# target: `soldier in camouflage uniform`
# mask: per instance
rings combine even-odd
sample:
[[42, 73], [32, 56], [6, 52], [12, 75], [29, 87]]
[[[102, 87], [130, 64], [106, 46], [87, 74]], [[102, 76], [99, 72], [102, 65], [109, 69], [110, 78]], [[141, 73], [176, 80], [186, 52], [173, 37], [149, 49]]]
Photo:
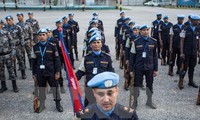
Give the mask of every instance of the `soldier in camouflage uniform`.
[[[14, 42], [16, 49], [16, 57], [18, 61], [19, 66], [19, 70], [21, 70], [22, 79], [26, 79], [25, 68], [24, 57], [23, 53], [24, 49], [23, 51], [24, 47], [24, 38], [22, 28], [19, 26], [14, 24], [14, 21], [12, 16], [8, 16], [5, 18], [7, 23], [7, 26], [4, 28], [11, 33], [13, 39], [11, 40]], [[16, 65], [14, 66], [15, 72], [16, 75]]]
[[[19, 22], [15, 25], [17, 25], [21, 26], [22, 29], [24, 34], [24, 45], [25, 49], [28, 56], [28, 57], [30, 68], [31, 70], [31, 64], [32, 66], [31, 61], [31, 47], [32, 47], [31, 43], [33, 42], [33, 33], [32, 29], [30, 25], [30, 23], [26, 22], [24, 22], [24, 17], [23, 13], [17, 13], [17, 17]], [[24, 63], [26, 64], [25, 59], [25, 58], [24, 56]], [[23, 52], [24, 55], [25, 57], [25, 50], [24, 52], [23, 50], [24, 54]]]
[[17, 86], [16, 83], [16, 77], [14, 71], [13, 60], [11, 60], [15, 58], [15, 51], [14, 47], [15, 49], [14, 41], [12, 41], [12, 37], [10, 33], [9, 32], [4, 30], [3, 27], [4, 24], [2, 20], [0, 20], [0, 76], [1, 86], [0, 93], [2, 93], [7, 90], [5, 79], [5, 69], [4, 64], [6, 65], [9, 75], [9, 79], [12, 80], [13, 88], [14, 92], [18, 92], [19, 91]]
[[37, 35], [37, 31], [40, 29], [39, 24], [37, 20], [33, 18], [33, 12], [28, 12], [28, 17], [30, 18], [25, 21], [29, 23], [30, 23], [31, 26], [33, 31], [33, 41], [35, 42], [32, 43], [33, 45], [37, 43], [38, 42]]

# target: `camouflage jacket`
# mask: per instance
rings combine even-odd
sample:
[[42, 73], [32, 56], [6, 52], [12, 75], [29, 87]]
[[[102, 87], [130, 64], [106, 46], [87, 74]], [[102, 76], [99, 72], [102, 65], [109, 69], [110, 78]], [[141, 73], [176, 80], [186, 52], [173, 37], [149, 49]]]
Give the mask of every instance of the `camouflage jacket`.
[[35, 19], [27, 19], [26, 22], [30, 23], [30, 24], [32, 28], [33, 34], [37, 34], [37, 31], [40, 29], [38, 21]]
[[30, 23], [26, 22], [19, 22], [15, 24], [18, 25], [22, 28], [24, 37], [25, 42], [27, 39], [33, 40], [33, 31], [31, 26]]

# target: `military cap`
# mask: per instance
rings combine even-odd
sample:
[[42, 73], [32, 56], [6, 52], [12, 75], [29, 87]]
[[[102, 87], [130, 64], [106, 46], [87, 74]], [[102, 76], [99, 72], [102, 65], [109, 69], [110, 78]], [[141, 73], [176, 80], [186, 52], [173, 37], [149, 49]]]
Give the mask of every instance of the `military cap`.
[[47, 27], [46, 30], [48, 32], [53, 30], [49, 27]]
[[139, 25], [135, 25], [131, 28], [134, 29], [140, 29], [140, 26]]
[[98, 20], [92, 20], [91, 22], [90, 20], [90, 25], [94, 23], [98, 23]]
[[164, 19], [168, 19], [169, 18], [166, 14], [163, 18]]
[[94, 16], [98, 16], [98, 13], [94, 12], [93, 15]]
[[189, 13], [188, 18], [191, 19], [191, 16], [194, 14], [190, 14]]
[[29, 11], [28, 14], [29, 15], [33, 15], [33, 12]]
[[61, 18], [63, 19], [63, 20], [67, 18], [67, 16], [65, 16]]
[[6, 20], [11, 19], [12, 19], [14, 18], [10, 15], [9, 15], [5, 17]]
[[61, 23], [64, 22], [60, 19], [59, 19], [55, 21], [56, 25], [57, 23]]
[[124, 11], [120, 11], [120, 15], [122, 14], [126, 14], [125, 13]]
[[99, 29], [95, 27], [92, 28], [87, 32], [92, 33], [95, 31], [99, 31]]
[[94, 35], [90, 38], [89, 43], [89, 44], [93, 42], [94, 41], [101, 40], [101, 38], [102, 40], [101, 35]]
[[125, 19], [124, 17], [124, 21], [131, 20], [131, 18], [130, 17], [126, 17]]
[[148, 28], [150, 27], [145, 24], [141, 26], [140, 29], [141, 30]]
[[74, 14], [73, 13], [69, 13], [68, 16], [74, 16]]
[[177, 18], [181, 18], [181, 19], [185, 18], [185, 15], [177, 15]]
[[1, 18], [0, 20], [0, 24], [4, 24], [4, 22]]
[[158, 16], [162, 16], [162, 14], [160, 13], [155, 14]]
[[92, 32], [91, 36], [98, 35], [102, 36], [101, 35], [101, 32], [97, 30], [97, 31]]
[[193, 20], [200, 20], [200, 16], [198, 15], [192, 15], [191, 18]]
[[88, 86], [94, 88], [98, 88], [102, 89], [111, 88], [117, 86], [117, 85], [119, 82], [119, 75], [115, 73], [111, 72], [103, 72], [101, 73], [100, 73], [93, 77], [87, 84]]
[[133, 21], [129, 21], [128, 25], [135, 24], [135, 22]]
[[24, 16], [22, 12], [19, 12], [15, 15], [18, 16]]
[[42, 28], [38, 30], [37, 34], [43, 33], [47, 33], [47, 30], [43, 28]]

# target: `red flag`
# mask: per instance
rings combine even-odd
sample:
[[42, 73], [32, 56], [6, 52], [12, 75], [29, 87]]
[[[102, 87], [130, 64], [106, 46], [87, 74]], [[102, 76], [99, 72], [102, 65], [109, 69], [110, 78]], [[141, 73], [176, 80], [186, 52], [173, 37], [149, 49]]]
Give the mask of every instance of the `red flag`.
[[64, 60], [67, 76], [68, 85], [70, 94], [71, 96], [72, 102], [74, 113], [76, 113], [83, 109], [82, 96], [82, 94], [80, 86], [77, 78], [73, 70], [70, 60], [67, 49], [66, 49], [63, 38], [62, 34], [62, 30], [59, 30], [59, 36], [61, 43], [61, 47], [62, 53]]

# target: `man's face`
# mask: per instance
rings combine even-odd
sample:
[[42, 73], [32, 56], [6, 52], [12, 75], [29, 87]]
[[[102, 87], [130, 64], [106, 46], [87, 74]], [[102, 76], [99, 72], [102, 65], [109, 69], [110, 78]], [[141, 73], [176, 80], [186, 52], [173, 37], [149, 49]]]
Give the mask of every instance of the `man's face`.
[[158, 15], [157, 18], [158, 20], [162, 19], [162, 15]]
[[14, 24], [14, 20], [12, 19], [7, 19], [6, 21], [8, 25], [13, 25]]
[[149, 36], [149, 28], [145, 28], [145, 29], [140, 30], [141, 35], [144, 36]]
[[139, 29], [133, 29], [133, 34], [135, 35], [139, 35]]
[[97, 41], [93, 41], [90, 45], [93, 51], [100, 51], [102, 46], [102, 44], [101, 40], [95, 40]]
[[183, 18], [178, 18], [178, 23], [182, 24], [184, 20]]
[[164, 19], [164, 22], [168, 22], [168, 19]]
[[68, 23], [68, 18], [66, 18], [62, 21], [65, 23]]
[[29, 19], [33, 19], [33, 14], [30, 14], [28, 15]]
[[199, 20], [191, 20], [192, 25], [195, 26], [199, 25]]
[[19, 22], [23, 21], [24, 17], [25, 16], [19, 15], [17, 15], [17, 18]]
[[51, 37], [52, 36], [52, 32], [50, 31], [48, 31], [47, 34], [48, 37]]
[[69, 19], [73, 19], [73, 16], [69, 16]]
[[91, 26], [94, 27], [98, 27], [98, 23], [92, 23]]
[[60, 22], [58, 23], [56, 23], [57, 28], [62, 28], [62, 23]]
[[112, 87], [114, 88], [106, 89], [97, 89], [99, 88], [93, 89], [93, 93], [96, 99], [97, 104], [105, 111], [109, 111], [110, 110], [116, 105], [118, 93], [118, 87]]
[[39, 36], [39, 40], [42, 42], [48, 41], [47, 40], [48, 37], [46, 33], [40, 33]]
[[123, 14], [120, 15], [122, 19], [123, 18], [125, 17], [125, 16], [124, 12]]

